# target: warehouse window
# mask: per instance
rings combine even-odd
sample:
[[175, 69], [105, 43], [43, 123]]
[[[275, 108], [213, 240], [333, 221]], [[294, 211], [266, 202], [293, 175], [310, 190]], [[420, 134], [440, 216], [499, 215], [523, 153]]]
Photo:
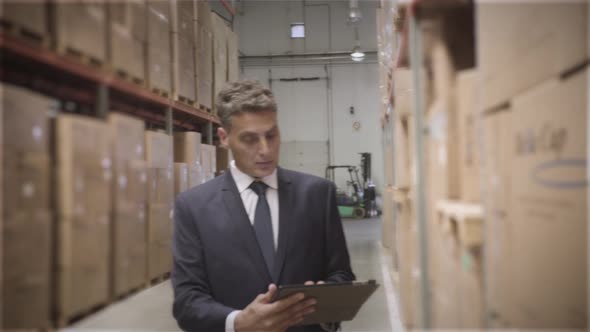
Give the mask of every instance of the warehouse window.
[[304, 23], [295, 23], [291, 24], [291, 38], [305, 38], [305, 30]]

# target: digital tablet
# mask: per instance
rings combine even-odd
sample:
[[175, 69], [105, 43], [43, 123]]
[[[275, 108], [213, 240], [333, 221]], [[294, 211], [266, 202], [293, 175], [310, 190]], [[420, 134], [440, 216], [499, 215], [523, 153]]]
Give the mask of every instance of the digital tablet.
[[297, 293], [304, 293], [306, 298], [315, 298], [317, 302], [315, 312], [306, 316], [300, 325], [307, 325], [333, 322], [350, 321], [356, 316], [361, 307], [379, 286], [374, 279], [362, 282], [356, 281], [307, 285], [280, 285], [272, 301], [283, 299]]

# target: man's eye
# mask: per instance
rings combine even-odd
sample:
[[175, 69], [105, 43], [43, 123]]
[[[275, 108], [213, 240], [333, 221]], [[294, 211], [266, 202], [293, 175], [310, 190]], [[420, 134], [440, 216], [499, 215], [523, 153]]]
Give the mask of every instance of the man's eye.
[[255, 143], [257, 139], [255, 138], [257, 137], [251, 136], [246, 136], [242, 138], [242, 141], [247, 144], [251, 144]]

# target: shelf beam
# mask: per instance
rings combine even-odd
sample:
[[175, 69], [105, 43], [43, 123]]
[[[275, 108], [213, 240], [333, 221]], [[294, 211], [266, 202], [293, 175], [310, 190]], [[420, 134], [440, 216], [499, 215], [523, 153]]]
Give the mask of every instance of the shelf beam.
[[[147, 103], [160, 107], [164, 110], [170, 108], [173, 113], [180, 113], [190, 116], [195, 122], [203, 124], [210, 123], [220, 124], [219, 119], [213, 115], [172, 100], [165, 98], [154, 93], [145, 88], [126, 81], [117, 77], [114, 73], [108, 72], [82, 64], [73, 59], [70, 59], [66, 56], [60, 55], [50, 50], [30, 45], [4, 33], [0, 33], [0, 51], [3, 58], [9, 55], [13, 55], [18, 57], [19, 61], [24, 59], [39, 64], [50, 67], [50, 68], [83, 80], [91, 82], [103, 87], [98, 89], [99, 95], [104, 92], [100, 89], [105, 89], [107, 99], [114, 94], [109, 92], [116, 92], [130, 98], [140, 102]], [[105, 107], [108, 112], [108, 104], [101, 105], [100, 102], [96, 104], [97, 110], [97, 114], [101, 114], [99, 109]]]

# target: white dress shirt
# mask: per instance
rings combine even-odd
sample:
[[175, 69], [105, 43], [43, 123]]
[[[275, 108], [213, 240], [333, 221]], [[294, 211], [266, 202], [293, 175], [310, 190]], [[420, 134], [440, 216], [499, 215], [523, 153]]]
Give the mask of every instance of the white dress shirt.
[[[230, 164], [230, 172], [235, 182], [247, 214], [252, 225], [254, 224], [256, 207], [258, 200], [258, 195], [252, 190], [249, 187], [256, 179], [238, 169], [233, 159]], [[279, 214], [278, 191], [278, 187], [277, 170], [275, 169], [273, 173], [261, 179], [268, 187], [266, 191], [266, 198], [270, 209], [273, 233], [275, 252], [276, 252], [278, 245], [279, 224], [278, 220]], [[226, 332], [235, 332], [234, 323], [236, 315], [241, 311], [237, 310], [230, 313], [226, 319]]]

